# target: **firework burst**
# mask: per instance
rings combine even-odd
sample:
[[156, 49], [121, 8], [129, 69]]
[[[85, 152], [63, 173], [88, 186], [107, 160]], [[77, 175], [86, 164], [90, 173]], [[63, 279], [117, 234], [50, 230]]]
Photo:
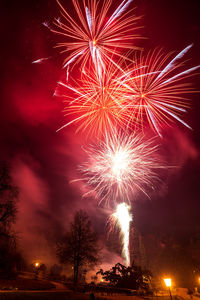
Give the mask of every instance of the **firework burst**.
[[[103, 71], [101, 83], [95, 70], [89, 70], [83, 72], [81, 82], [76, 82], [72, 85], [60, 82], [58, 83], [64, 88], [65, 94], [65, 103], [67, 103], [66, 107], [64, 111], [66, 116], [72, 116], [72, 120], [67, 123], [59, 129], [59, 130], [73, 123], [79, 124], [77, 131], [78, 130], [87, 130], [87, 134], [103, 135], [111, 131], [118, 126], [127, 127], [127, 125], [130, 121], [130, 117], [127, 102], [126, 94], [128, 91], [125, 85], [121, 85], [121, 79], [128, 76], [124, 71], [123, 73], [112, 64], [107, 65], [106, 73]], [[70, 91], [73, 95], [69, 96]]]
[[185, 95], [194, 92], [193, 88], [186, 81], [200, 66], [196, 66], [185, 70], [183, 68], [184, 63], [179, 61], [192, 46], [191, 44], [170, 60], [171, 54], [163, 55], [161, 51], [149, 53], [146, 58], [140, 56], [139, 61], [132, 66], [124, 64], [125, 69], [121, 60], [117, 63], [118, 69], [113, 63], [109, 63], [106, 68], [101, 74], [101, 80], [99, 80], [99, 75], [94, 68], [83, 72], [81, 84], [75, 84], [76, 87], [61, 83], [66, 89], [71, 90], [75, 93], [74, 99], [66, 96], [67, 105], [65, 111], [67, 115], [74, 115], [73, 120], [64, 125], [62, 128], [74, 123], [80, 123], [78, 130], [83, 129], [87, 129], [89, 134], [93, 131], [94, 134], [110, 132], [113, 128], [119, 127], [137, 129], [138, 126], [143, 126], [147, 120], [151, 127], [158, 135], [162, 136], [161, 130], [164, 125], [176, 121], [191, 129], [191, 127], [183, 120], [181, 116], [189, 106], [189, 102]]
[[56, 29], [52, 31], [62, 36], [66, 40], [63, 42], [58, 44], [57, 46], [62, 49], [62, 53], [68, 53], [67, 57], [64, 61], [64, 67], [81, 62], [84, 69], [88, 61], [93, 62], [99, 74], [100, 74], [102, 70], [108, 62], [113, 61], [111, 57], [113, 55], [122, 57], [123, 56], [120, 52], [120, 49], [124, 49], [137, 48], [132, 46], [132, 41], [138, 37], [136, 23], [139, 18], [133, 14], [133, 9], [128, 9], [132, 0], [123, 0], [120, 5], [116, 8], [112, 14], [108, 17], [113, 0], [109, 0], [101, 2], [94, 0], [83, 1], [82, 5], [78, 0], [72, 0], [78, 19], [77, 17], [78, 23], [73, 19], [58, 0], [57, 1], [61, 9], [62, 20], [59, 18], [55, 20]]
[[131, 111], [132, 124], [133, 119], [135, 124], [139, 124], [143, 125], [144, 121], [147, 120], [152, 128], [161, 136], [161, 129], [164, 124], [168, 124], [172, 121], [177, 121], [181, 123], [185, 126], [191, 129], [191, 128], [186, 122], [182, 120], [181, 115], [186, 112], [186, 109], [189, 105], [188, 100], [184, 95], [194, 92], [190, 84], [186, 82], [186, 79], [200, 67], [196, 66], [185, 70], [183, 68], [183, 63], [179, 61], [192, 46], [193, 45], [189, 45], [179, 53], [171, 60], [171, 55], [162, 55], [161, 51], [149, 53], [146, 58], [141, 56], [137, 66], [145, 66], [145, 68], [133, 68], [136, 70], [130, 74], [132, 76], [126, 76], [121, 83], [126, 87], [126, 91], [129, 90], [126, 96], [129, 100], [129, 107]]
[[152, 189], [155, 182], [159, 180], [157, 173], [158, 169], [162, 169], [165, 168], [160, 159], [157, 153], [158, 147], [152, 139], [145, 141], [141, 135], [127, 135], [120, 133], [112, 133], [112, 135], [107, 136], [104, 142], [101, 141], [99, 145], [92, 146], [86, 151], [88, 155], [88, 161], [80, 167], [85, 182], [92, 187], [92, 191], [96, 193], [100, 202], [105, 201], [108, 206], [112, 203], [126, 202], [130, 203], [131, 197], [134, 193], [135, 195], [137, 191], [141, 191], [148, 196], [145, 190], [148, 187]]

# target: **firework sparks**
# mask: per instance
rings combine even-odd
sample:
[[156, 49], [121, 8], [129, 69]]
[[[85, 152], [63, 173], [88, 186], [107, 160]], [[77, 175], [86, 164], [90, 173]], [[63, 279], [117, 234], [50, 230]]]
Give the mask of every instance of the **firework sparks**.
[[[170, 55], [164, 56], [161, 51], [149, 53], [146, 58], [141, 56], [139, 62], [133, 66], [128, 66], [122, 67], [122, 59], [117, 64], [119, 68], [111, 62], [107, 65], [105, 70], [101, 74], [101, 80], [99, 80], [99, 74], [96, 69], [83, 69], [81, 84], [75, 84], [75, 87], [61, 83], [65, 88], [74, 92], [75, 96], [71, 101], [68, 95], [66, 101], [68, 104], [65, 109], [66, 115], [73, 115], [74, 119], [64, 125], [61, 129], [73, 123], [81, 123], [77, 130], [85, 129], [96, 134], [109, 132], [117, 126], [125, 128], [136, 128], [143, 125], [147, 121], [155, 132], [162, 137], [161, 130], [163, 126], [175, 120], [179, 122], [188, 128], [192, 129], [186, 122], [182, 120], [181, 114], [186, 113], [186, 108], [189, 107], [188, 100], [184, 95], [194, 92], [193, 88], [185, 80], [195, 72], [200, 67], [198, 66], [183, 70], [183, 63], [179, 61], [193, 45], [189, 45], [170, 61]], [[67, 82], [69, 77], [67, 68]]]
[[188, 102], [184, 95], [194, 92], [189, 83], [185, 83], [185, 79], [192, 75], [190, 74], [197, 70], [200, 66], [196, 66], [190, 69], [182, 70], [183, 64], [179, 61], [193, 45], [189, 45], [171, 60], [169, 60], [170, 55], [164, 56], [161, 51], [149, 53], [146, 58], [140, 57], [139, 65], [143, 65], [147, 68], [137, 68], [132, 76], [125, 77], [121, 83], [123, 85], [129, 90], [129, 104], [135, 124], [143, 124], [147, 119], [151, 127], [161, 136], [161, 129], [164, 124], [167, 124], [171, 121], [175, 120], [181, 123], [188, 128], [192, 128], [179, 116], [183, 113], [185, 113], [188, 106]]
[[[127, 100], [125, 96], [127, 88], [120, 83], [120, 79], [122, 78], [122, 72], [110, 63], [103, 75], [100, 83], [99, 78], [95, 71], [89, 70], [83, 71], [82, 79], [80, 85], [77, 81], [73, 86], [68, 83], [59, 82], [59, 84], [67, 94], [65, 97], [66, 107], [64, 111], [66, 116], [73, 116], [72, 120], [67, 123], [58, 130], [60, 130], [73, 123], [79, 124], [78, 130], [87, 130], [88, 134], [103, 135], [107, 132], [110, 132], [118, 125], [126, 128], [130, 118], [127, 104]], [[123, 76], [127, 76], [124, 71]], [[120, 78], [117, 81], [116, 78]]]
[[120, 230], [120, 234], [122, 242], [122, 255], [125, 260], [125, 262], [126, 266], [130, 266], [130, 257], [129, 244], [129, 240], [130, 222], [132, 221], [132, 217], [130, 211], [130, 206], [129, 206], [125, 203], [121, 203], [117, 205], [117, 207], [115, 213], [113, 213], [110, 219], [111, 227], [115, 227], [118, 226]]
[[[100, 77], [102, 71], [107, 63], [108, 62], [112, 61], [111, 57], [113, 54], [121, 57], [122, 55], [119, 50], [124, 49], [137, 48], [132, 46], [132, 41], [139, 37], [135, 32], [138, 28], [135, 24], [139, 17], [136, 17], [133, 13], [133, 9], [127, 10], [131, 1], [133, 0], [124, 0], [108, 18], [108, 13], [112, 4], [112, 0], [105, 1], [101, 3], [94, 0], [83, 1], [83, 7], [78, 0], [73, 0], [74, 7], [79, 20], [77, 23], [68, 13], [58, 0], [57, 1], [61, 9], [62, 21], [60, 18], [55, 20], [55, 24], [58, 29], [52, 31], [60, 35], [67, 40], [58, 44], [58, 47], [63, 48], [62, 53], [71, 52], [64, 61], [64, 67], [69, 66], [72, 62], [76, 64], [82, 61], [82, 67], [84, 68], [89, 60], [93, 62]], [[70, 42], [66, 39], [71, 38]]]
[[32, 61], [32, 64], [40, 64], [50, 59], [52, 57], [45, 57], [47, 58], [42, 58]]
[[139, 191], [141, 191], [148, 196], [146, 190], [147, 187], [152, 189], [155, 182], [159, 180], [157, 173], [158, 169], [162, 169], [166, 167], [162, 164], [157, 152], [158, 148], [153, 139], [145, 141], [144, 140], [141, 135], [127, 135], [119, 133], [114, 134], [107, 136], [105, 142], [100, 141], [100, 145], [95, 145], [86, 151], [88, 155], [88, 161], [80, 167], [84, 180], [88, 185], [92, 187], [92, 191], [96, 193], [100, 201], [105, 201], [108, 206], [113, 202], [121, 202], [121, 201], [130, 203], [130, 196]]
[[51, 28], [48, 22], [46, 21], [45, 20], [42, 24], [42, 25], [50, 30], [51, 30]]

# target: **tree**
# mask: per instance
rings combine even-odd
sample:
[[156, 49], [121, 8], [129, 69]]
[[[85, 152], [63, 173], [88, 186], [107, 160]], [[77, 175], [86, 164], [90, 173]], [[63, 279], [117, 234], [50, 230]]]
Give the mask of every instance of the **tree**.
[[15, 222], [16, 214], [17, 210], [16, 205], [18, 198], [18, 193], [19, 195], [18, 188], [14, 186], [11, 178], [9, 173], [9, 169], [7, 165], [5, 163], [1, 163], [0, 166], [0, 227], [1, 231], [6, 231], [10, 229], [10, 225]]
[[151, 273], [147, 270], [142, 270], [141, 267], [137, 266], [133, 264], [131, 267], [127, 267], [119, 263], [118, 263], [110, 270], [104, 272], [101, 268], [97, 273], [98, 274], [96, 275], [101, 274], [104, 280], [108, 281], [113, 285], [117, 287], [124, 288], [129, 288], [139, 290], [137, 289], [141, 288], [146, 291], [149, 289], [149, 285], [151, 277]]
[[98, 252], [97, 239], [96, 235], [93, 230], [87, 213], [82, 210], [75, 212], [73, 223], [71, 223], [69, 232], [66, 233], [62, 239], [57, 245], [57, 254], [61, 263], [65, 264], [69, 263], [73, 265], [74, 275], [74, 283], [77, 284], [79, 276], [80, 268], [89, 264], [95, 264], [98, 260]]
[[8, 275], [14, 267], [15, 263], [15, 257], [17, 257], [16, 246], [16, 237], [15, 233], [11, 230], [11, 225], [15, 222], [17, 210], [17, 204], [18, 196], [19, 192], [17, 187], [13, 183], [8, 166], [4, 163], [0, 163], [0, 275]]

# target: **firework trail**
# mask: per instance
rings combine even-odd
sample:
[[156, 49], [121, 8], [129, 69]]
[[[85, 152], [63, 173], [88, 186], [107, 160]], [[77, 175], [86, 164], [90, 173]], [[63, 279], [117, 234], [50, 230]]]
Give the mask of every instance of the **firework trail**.
[[116, 210], [111, 216], [109, 221], [112, 232], [116, 226], [119, 227], [120, 231], [120, 234], [122, 242], [122, 255], [125, 260], [125, 262], [126, 266], [130, 266], [130, 257], [129, 244], [130, 222], [132, 221], [132, 217], [130, 211], [130, 206], [129, 206], [125, 203], [120, 203], [119, 205], [118, 203]]
[[62, 53], [69, 53], [64, 61], [64, 67], [81, 62], [83, 70], [88, 62], [94, 64], [98, 74], [101, 76], [102, 72], [105, 68], [106, 64], [111, 61], [114, 63], [111, 57], [112, 55], [123, 57], [123, 56], [120, 52], [121, 49], [137, 48], [132, 46], [132, 41], [138, 38], [138, 36], [135, 32], [138, 28], [135, 24], [139, 17], [136, 17], [133, 13], [133, 9], [128, 10], [129, 5], [133, 0], [123, 0], [119, 6], [113, 12], [109, 18], [108, 15], [113, 1], [111, 0], [104, 1], [101, 3], [95, 0], [84, 1], [82, 6], [78, 0], [72, 0], [77, 16], [78, 23], [73, 19], [58, 0], [57, 1], [61, 9], [62, 21], [61, 18], [55, 20], [56, 29], [52, 31], [62, 36], [65, 40], [57, 45], [57, 47], [62, 48]]
[[130, 73], [133, 75], [124, 77], [123, 82], [121, 80], [121, 84], [124, 85], [129, 92], [126, 96], [130, 101], [128, 104], [132, 114], [132, 120], [136, 124], [143, 125], [146, 119], [155, 132], [161, 136], [161, 129], [164, 124], [168, 124], [169, 122], [174, 120], [179, 122], [188, 128], [192, 128], [180, 117], [182, 113], [185, 113], [188, 106], [188, 100], [184, 95], [194, 92], [190, 84], [186, 83], [186, 79], [194, 73], [200, 66], [196, 66], [185, 70], [183, 68], [183, 63], [179, 61], [193, 45], [189, 45], [171, 60], [169, 54], [165, 56], [161, 53], [161, 51], [149, 53], [146, 58], [141, 56], [137, 66], [146, 66], [146, 68], [134, 68], [135, 72]]
[[[158, 146], [153, 139], [147, 140], [145, 141], [142, 135], [136, 135], [132, 134], [128, 135], [120, 133], [112, 133], [104, 141], [100, 141], [99, 145], [96, 144], [92, 146], [87, 150], [85, 150], [88, 156], [88, 160], [80, 167], [80, 170], [83, 175], [83, 179], [92, 189], [89, 193], [95, 192], [100, 204], [103, 200], [108, 207], [113, 202], [115, 206], [117, 202], [126, 202], [130, 203], [130, 197], [137, 192], [141, 191], [148, 196], [146, 189], [148, 188], [153, 189], [153, 185], [160, 180], [157, 174], [158, 170], [166, 168], [162, 162], [157, 152]], [[84, 196], [88, 195], [87, 192]]]
[[46, 58], [42, 58], [32, 61], [32, 64], [40, 64], [50, 59], [52, 57], [44, 57]]

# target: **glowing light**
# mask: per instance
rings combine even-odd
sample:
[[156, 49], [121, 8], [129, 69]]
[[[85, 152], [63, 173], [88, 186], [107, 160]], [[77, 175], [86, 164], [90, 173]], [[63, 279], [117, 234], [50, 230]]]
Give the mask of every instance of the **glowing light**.
[[121, 181], [123, 176], [123, 174], [128, 166], [128, 160], [129, 162], [128, 154], [126, 150], [127, 149], [119, 149], [119, 150], [115, 152], [111, 158], [112, 172], [115, 177], [117, 181]]
[[[158, 147], [153, 140], [146, 140], [140, 135], [135, 135], [133, 134], [127, 135], [115, 132], [107, 136], [104, 141], [101, 140], [99, 144], [95, 144], [87, 150], [85, 150], [88, 156], [88, 160], [80, 168], [83, 175], [83, 179], [92, 189], [89, 193], [95, 192], [100, 202], [105, 201], [107, 205], [121, 201], [130, 203], [130, 196], [137, 193], [138, 191], [142, 191], [147, 196], [147, 189], [152, 189], [155, 182], [160, 180], [157, 173], [158, 170], [165, 168], [157, 152]], [[86, 192], [85, 196], [89, 194]]]
[[[73, 19], [58, 0], [57, 1], [61, 9], [61, 14], [62, 18], [56, 19], [54, 24], [56, 25], [57, 29], [50, 29], [54, 32], [62, 36], [65, 40], [57, 45], [62, 49], [62, 53], [70, 52], [64, 62], [64, 67], [69, 66], [72, 62], [77, 63], [82, 62], [83, 69], [90, 59], [94, 64], [97, 70], [101, 73], [100, 69], [104, 69], [106, 63], [112, 60], [112, 56], [122, 56], [119, 50], [122, 49], [138, 48], [131, 45], [134, 38], [138, 38], [138, 34], [134, 32], [139, 28], [135, 26], [135, 22], [140, 18], [135, 16], [133, 13], [133, 9], [127, 10], [132, 0], [123, 0], [108, 19], [108, 15], [112, 4], [112, 0], [98, 2], [95, 0], [88, 0], [87, 3], [83, 0], [83, 7], [79, 0], [73, 0], [74, 7], [78, 18], [77, 17], [78, 22]], [[70, 43], [68, 40], [70, 38]]]
[[164, 280], [166, 287], [171, 287], [171, 278], [165, 278]]
[[40, 264], [41, 263], [37, 262], [34, 264], [36, 268], [38, 268]]
[[121, 203], [117, 205], [117, 207], [116, 212], [112, 214], [112, 218], [114, 222], [120, 229], [120, 233], [122, 241], [122, 254], [125, 260], [126, 267], [127, 266], [131, 265], [130, 264], [129, 241], [129, 237], [130, 225], [131, 220], [132, 222], [132, 217], [130, 211], [130, 206], [129, 206], [125, 203]]

